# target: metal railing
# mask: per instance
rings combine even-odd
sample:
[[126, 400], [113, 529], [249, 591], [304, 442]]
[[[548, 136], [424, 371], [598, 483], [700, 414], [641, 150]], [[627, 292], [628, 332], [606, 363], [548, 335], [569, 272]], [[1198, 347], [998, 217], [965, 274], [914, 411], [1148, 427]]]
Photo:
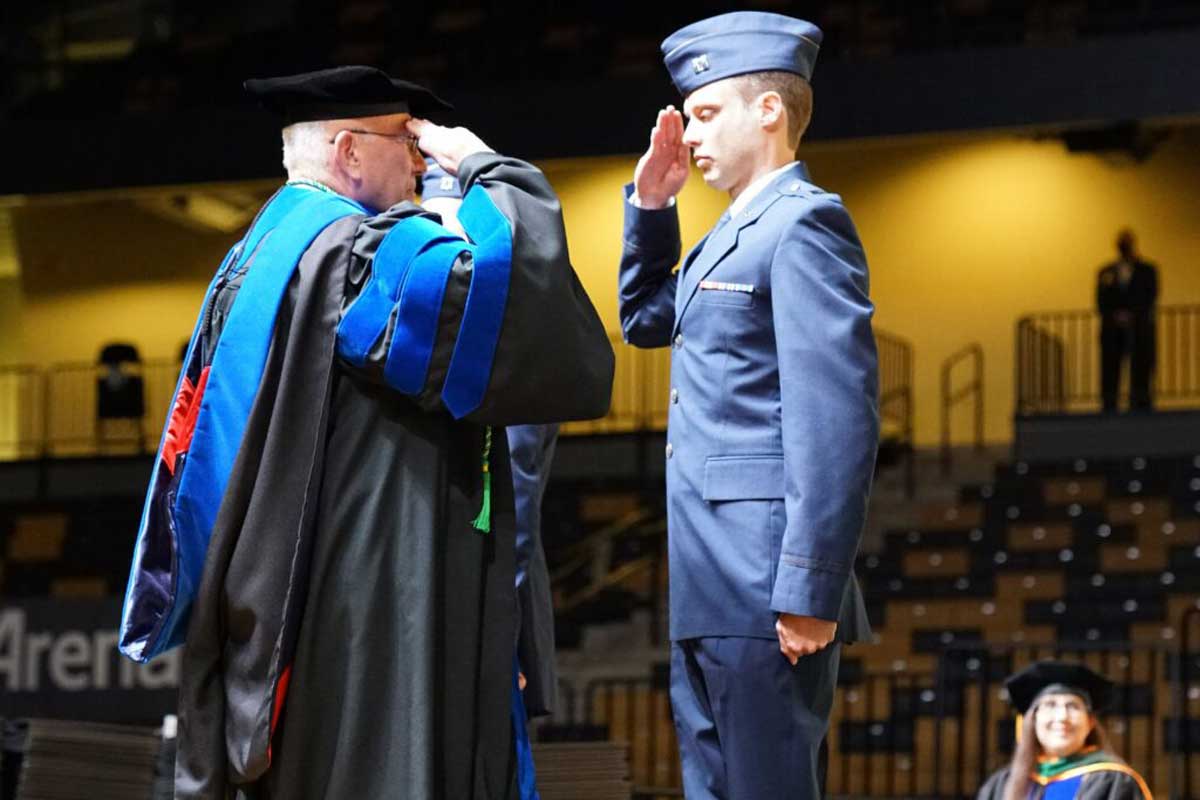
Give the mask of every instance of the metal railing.
[[[181, 369], [177, 360], [146, 360], [133, 366], [131, 372], [142, 380], [145, 415], [139, 420], [126, 420], [116, 426], [100, 421], [97, 414], [97, 383], [105, 374], [103, 366], [82, 362], [55, 363], [43, 370], [29, 365], [0, 366], [0, 459], [83, 456], [153, 452]], [[609, 413], [600, 419], [567, 423], [561, 427], [565, 435], [660, 432], [666, 429], [670, 386], [670, 348], [640, 349], [625, 344], [619, 335], [610, 337], [616, 358], [613, 395]], [[911, 445], [913, 405], [911, 345], [895, 336], [876, 331], [880, 357], [880, 410], [886, 433], [907, 447]]]
[[175, 387], [180, 367], [179, 362], [164, 359], [144, 361], [124, 367], [126, 373], [141, 382], [142, 417], [103, 420], [98, 413], [98, 388], [106, 373], [106, 368], [95, 364], [76, 362], [57, 363], [44, 370], [25, 365], [0, 368], [0, 459], [6, 460], [105, 455], [126, 455], [150, 452], [155, 448]]
[[32, 367], [18, 365], [5, 367], [0, 366], [0, 460], [15, 460], [36, 458], [41, 455], [46, 438], [45, 401], [46, 386], [44, 373]]
[[913, 431], [914, 427], [914, 364], [912, 344], [901, 338], [876, 329], [875, 335], [878, 352], [879, 376], [879, 409], [882, 442], [900, 449], [905, 460], [905, 472], [906, 494], [911, 498], [915, 493], [915, 469]]
[[[943, 475], [948, 475], [952, 467], [952, 444], [951, 423], [953, 408], [965, 400], [973, 400], [973, 446], [977, 452], [983, 449], [984, 431], [984, 357], [981, 345], [973, 342], [950, 356], [943, 362], [941, 371], [941, 470]], [[954, 370], [957, 365], [969, 361], [972, 368], [970, 381], [953, 389]]]
[[[1071, 659], [1085, 663], [1117, 683], [1113, 708], [1102, 716], [1113, 748], [1162, 796], [1185, 800], [1197, 796], [1195, 780], [1200, 740], [1195, 731], [1200, 720], [1190, 709], [1200, 706], [1200, 657], [1186, 631], [1200, 619], [1200, 609], [1183, 615], [1181, 648], [1144, 644], [1061, 643], [1046, 645], [952, 647], [940, 651], [935, 672], [893, 672], [863, 675], [838, 689], [827, 740], [828, 764], [825, 789], [828, 796], [969, 798], [992, 772], [1008, 762], [1015, 739], [1015, 719], [1001, 684], [1004, 677], [1041, 658]], [[630, 763], [637, 792], [645, 796], [668, 796], [682, 785], [665, 664], [660, 664], [648, 675], [597, 678], [589, 682], [566, 722], [587, 727], [630, 745]]]
[[1177, 678], [1176, 691], [1173, 699], [1176, 711], [1175, 724], [1167, 731], [1178, 768], [1172, 767], [1172, 797], [1181, 797], [1187, 800], [1200, 794], [1200, 786], [1193, 788], [1200, 780], [1200, 768], [1194, 763], [1197, 759], [1194, 755], [1200, 751], [1200, 712], [1197, 708], [1200, 700], [1200, 643], [1195, 635], [1200, 632], [1200, 604], [1184, 611], [1180, 621], [1180, 648], [1176, 670]]
[[603, 726], [611, 740], [628, 742], [630, 748], [630, 769], [635, 794], [657, 796], [660, 790], [679, 790], [682, 784], [678, 750], [669, 698], [668, 675], [664, 665], [660, 665], [653, 675], [634, 677], [607, 677], [590, 681], [584, 691], [581, 711], [586, 715], [585, 724]]
[[[1015, 351], [1016, 415], [1024, 415], [1093, 412], [1101, 407], [1100, 316], [1094, 311], [1079, 310], [1031, 314], [1021, 318], [1016, 324]], [[1159, 306], [1155, 316], [1157, 354], [1152, 390], [1157, 405], [1164, 408], [1186, 408], [1200, 406], [1200, 306], [1194, 305]]]
[[[936, 691], [937, 683], [933, 673], [891, 673], [867, 675], [850, 686], [839, 688], [827, 738], [828, 765], [825, 788], [828, 795], [885, 797], [908, 796], [936, 796], [936, 779], [946, 768], [929, 745], [934, 740], [924, 728], [934, 726], [932, 703], [921, 700]], [[682, 784], [677, 742], [671, 716], [667, 670], [661, 664], [652, 676], [599, 678], [588, 682], [572, 722], [605, 731], [610, 739], [630, 743], [630, 763], [636, 793], [643, 796], [671, 796]], [[918, 743], [916, 733], [919, 726], [923, 735]], [[950, 726], [948, 719], [937, 724]]]
[[670, 348], [642, 349], [626, 344], [620, 335], [611, 335], [610, 340], [615, 356], [615, 365], [612, 400], [608, 414], [599, 419], [566, 423], [560, 428], [564, 435], [580, 435], [661, 431], [666, 429], [670, 376]]

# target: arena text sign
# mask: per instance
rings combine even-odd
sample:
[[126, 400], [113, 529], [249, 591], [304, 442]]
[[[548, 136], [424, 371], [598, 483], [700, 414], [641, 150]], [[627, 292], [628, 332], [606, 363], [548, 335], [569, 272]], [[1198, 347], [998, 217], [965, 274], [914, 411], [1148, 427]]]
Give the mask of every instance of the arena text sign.
[[178, 649], [142, 666], [120, 656], [117, 647], [120, 599], [84, 600], [39, 599], [20, 602], [4, 602], [0, 610], [0, 717], [44, 717], [117, 722], [151, 722], [172, 711], [179, 680], [180, 654]]

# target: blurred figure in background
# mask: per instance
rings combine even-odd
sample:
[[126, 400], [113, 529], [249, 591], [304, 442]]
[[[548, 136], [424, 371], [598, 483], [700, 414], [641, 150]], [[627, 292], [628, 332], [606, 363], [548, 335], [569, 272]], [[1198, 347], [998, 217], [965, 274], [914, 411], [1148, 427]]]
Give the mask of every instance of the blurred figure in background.
[[1136, 238], [1131, 230], [1125, 229], [1119, 232], [1116, 242], [1119, 258], [1101, 269], [1098, 275], [1096, 301], [1101, 320], [1101, 374], [1103, 409], [1106, 413], [1116, 412], [1118, 405], [1118, 392], [1122, 362], [1128, 358], [1130, 395], [1129, 404], [1130, 411], [1149, 411], [1152, 407], [1151, 386], [1156, 357], [1155, 326], [1155, 306], [1158, 294], [1157, 270], [1155, 266], [1139, 259], [1136, 249]]

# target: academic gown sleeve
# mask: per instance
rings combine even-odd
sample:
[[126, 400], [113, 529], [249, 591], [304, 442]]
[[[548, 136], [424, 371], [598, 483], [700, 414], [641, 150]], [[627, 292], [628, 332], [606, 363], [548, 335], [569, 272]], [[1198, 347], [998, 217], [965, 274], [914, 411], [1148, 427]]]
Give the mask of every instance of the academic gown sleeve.
[[1009, 767], [1005, 766], [988, 777], [988, 778], [976, 794], [976, 800], [1002, 800], [1007, 784], [1009, 772]]
[[[1075, 800], [1154, 800], [1148, 790], [1143, 789], [1143, 784], [1137, 777], [1122, 771], [1107, 769], [1086, 775], [1080, 783]], [[1002, 800], [1006, 789], [1010, 770], [1007, 766], [991, 775], [976, 794], [976, 800]], [[1045, 789], [1034, 784], [1036, 790], [1033, 794], [1034, 798], [1044, 797]]]
[[338, 330], [338, 353], [344, 364], [409, 396], [429, 411], [444, 409], [455, 417], [492, 425], [554, 422], [603, 416], [610, 403], [614, 356], [605, 329], [571, 266], [559, 202], [544, 175], [525, 161], [482, 152], [463, 159], [458, 176], [465, 195], [458, 217], [470, 239], [465, 243], [414, 204], [404, 203], [363, 221], [354, 244], [342, 317]]
[[1087, 775], [1081, 783], [1075, 800], [1154, 800], [1148, 791], [1143, 791], [1143, 784], [1132, 775], [1117, 770], [1106, 770]]

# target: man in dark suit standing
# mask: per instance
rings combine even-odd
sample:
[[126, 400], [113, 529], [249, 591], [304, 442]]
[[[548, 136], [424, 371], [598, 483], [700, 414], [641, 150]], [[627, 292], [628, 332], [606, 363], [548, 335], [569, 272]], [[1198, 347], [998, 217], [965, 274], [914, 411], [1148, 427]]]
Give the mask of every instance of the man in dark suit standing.
[[1152, 406], [1151, 384], [1156, 356], [1155, 333], [1155, 308], [1158, 292], [1157, 268], [1137, 257], [1135, 236], [1130, 229], [1120, 231], [1116, 242], [1119, 258], [1100, 270], [1097, 283], [1097, 309], [1101, 317], [1101, 374], [1103, 409], [1108, 414], [1116, 411], [1122, 361], [1128, 356], [1130, 373], [1130, 411], [1150, 411]]
[[[625, 341], [639, 347], [673, 347], [666, 468], [669, 539], [671, 698], [679, 741], [685, 794], [691, 800], [790, 800], [820, 797], [819, 749], [832, 709], [841, 645], [870, 635], [852, 568], [865, 516], [878, 438], [877, 369], [865, 255], [842, 200], [814, 185], [795, 154], [811, 112], [810, 79], [822, 35], [814, 24], [776, 14], [736, 11], [688, 25], [661, 45], [669, 74], [683, 97], [688, 124], [672, 106], [661, 111], [626, 193], [624, 243], [619, 280], [619, 309]], [[689, 160], [694, 160], [708, 186], [730, 194], [730, 210], [680, 263], [681, 239], [675, 200], [689, 175]]]

